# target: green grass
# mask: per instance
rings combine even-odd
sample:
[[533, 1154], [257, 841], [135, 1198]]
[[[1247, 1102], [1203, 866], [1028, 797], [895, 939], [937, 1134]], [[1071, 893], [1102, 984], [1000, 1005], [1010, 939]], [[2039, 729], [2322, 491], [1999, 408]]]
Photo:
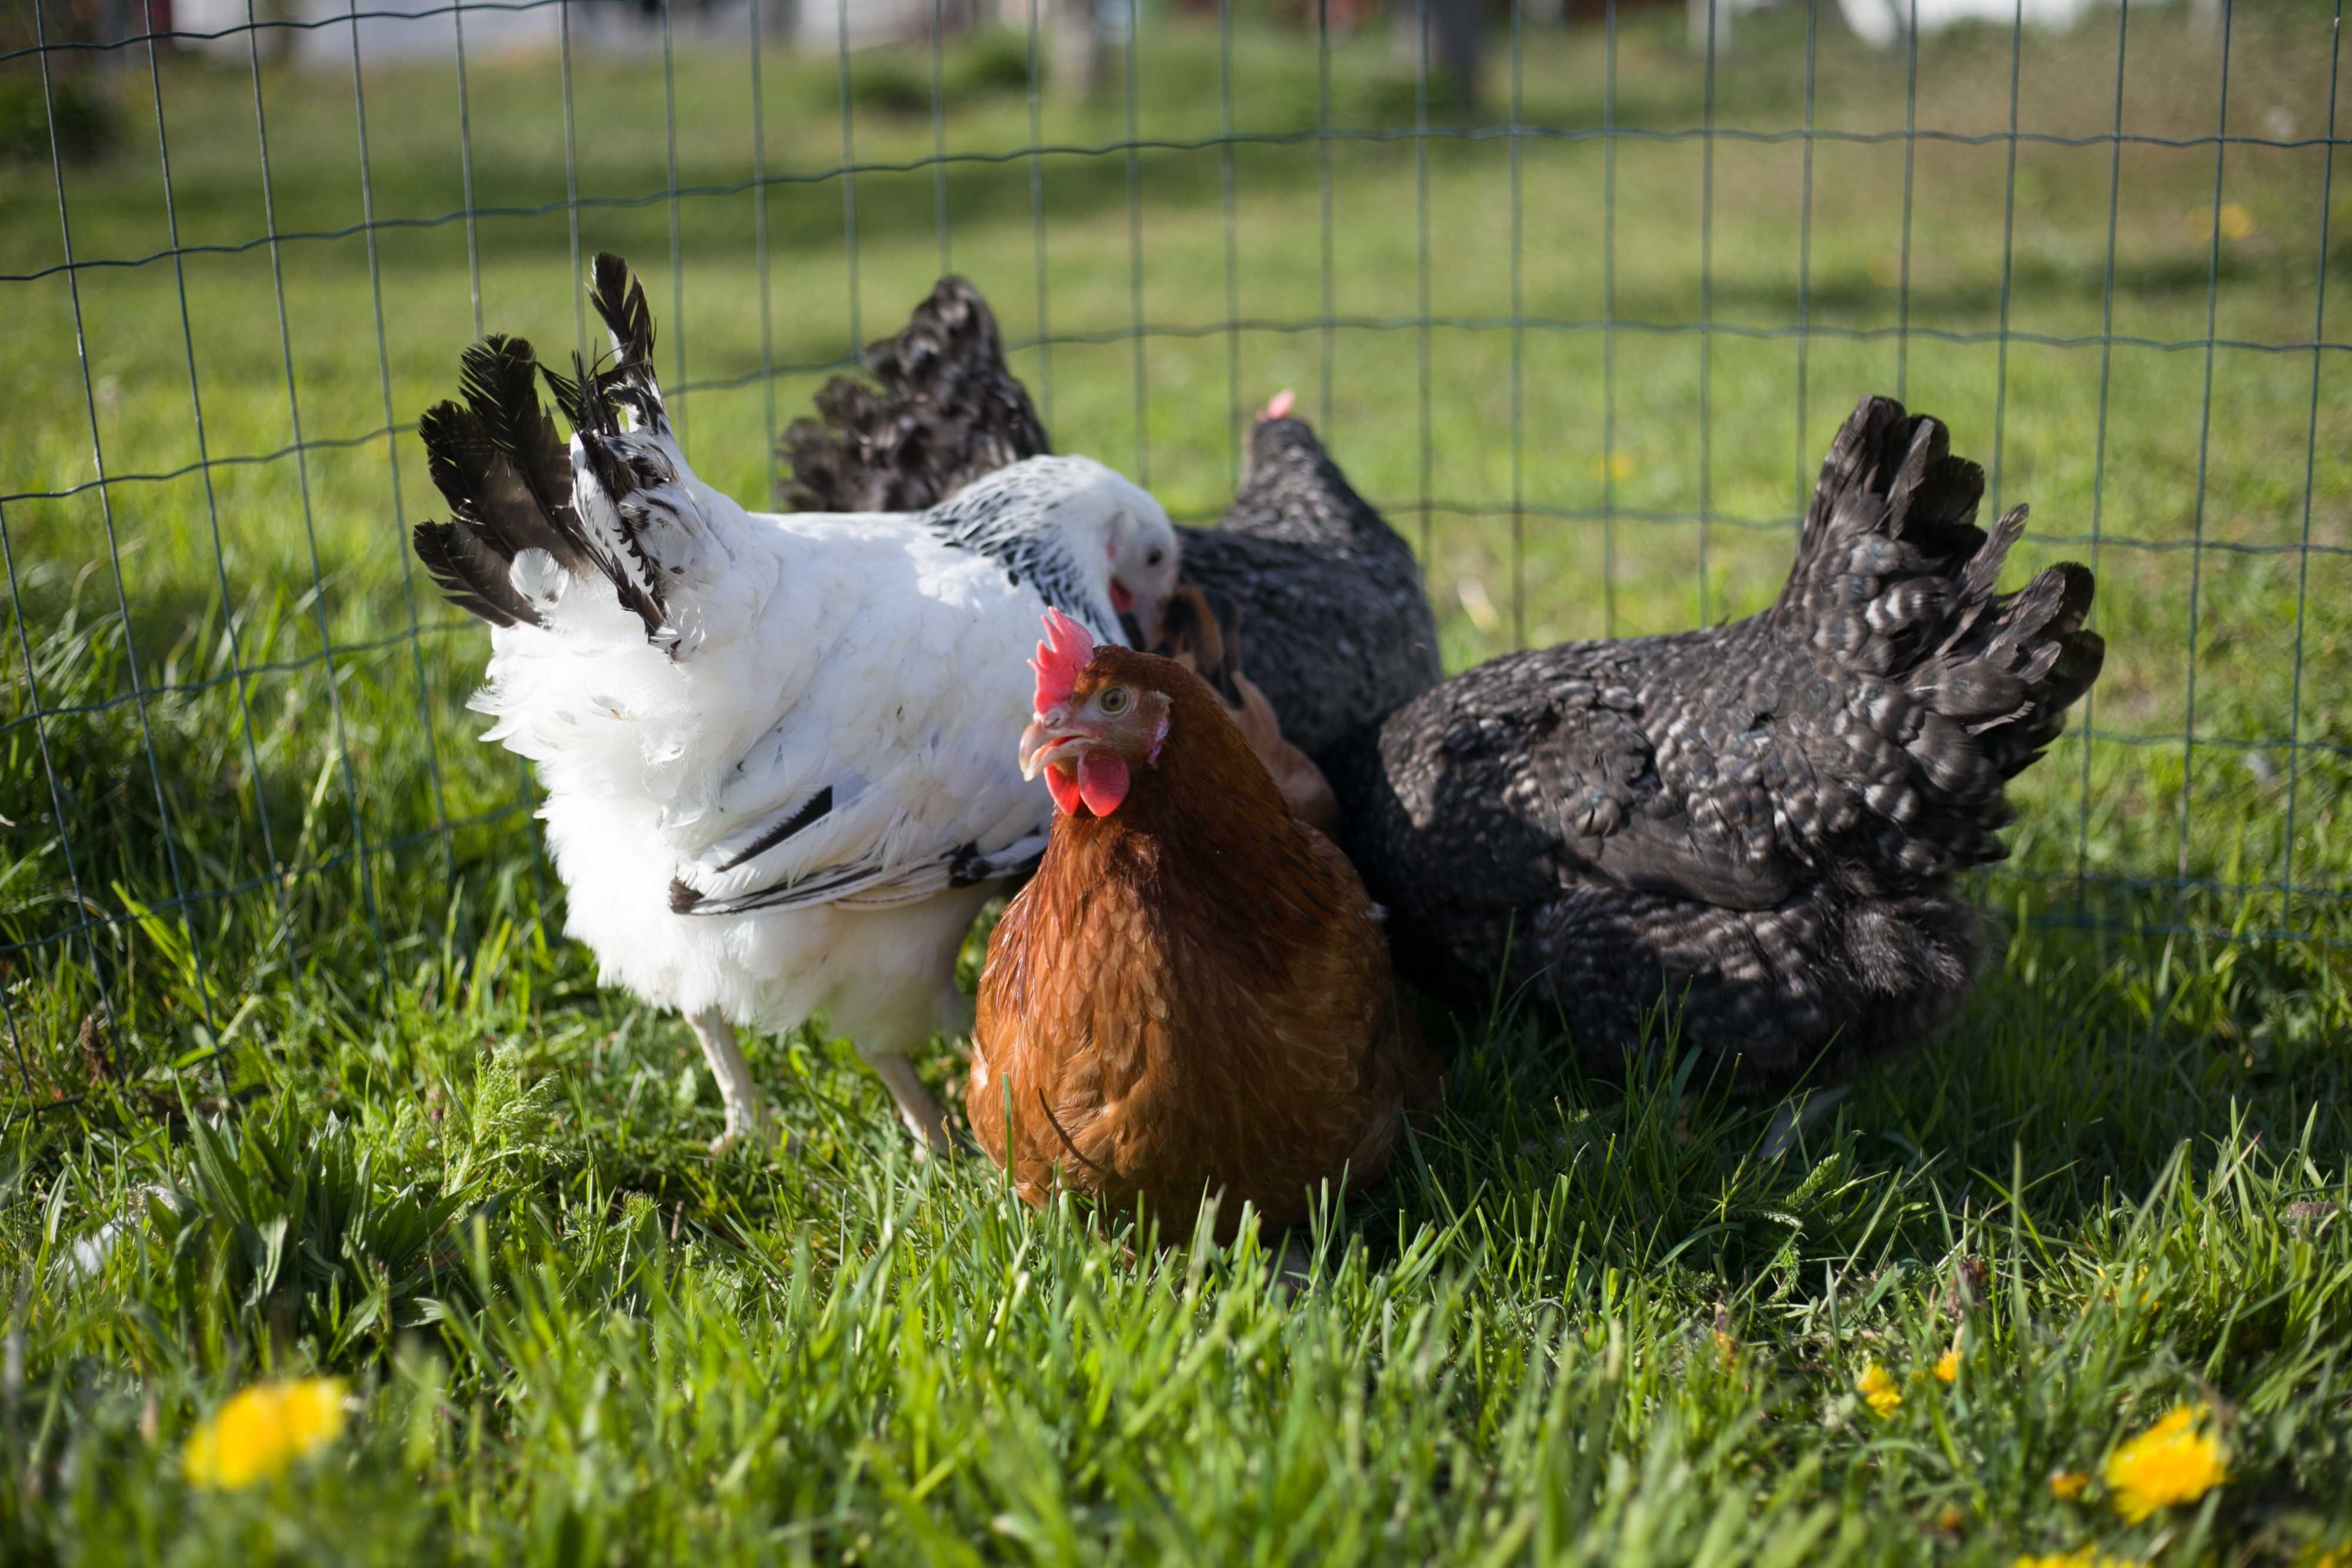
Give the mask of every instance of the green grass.
[[[372, 69], [365, 79], [373, 252], [351, 81], [264, 76], [277, 257], [267, 234], [251, 73], [138, 58], [94, 89], [116, 107], [64, 171], [75, 254], [86, 261], [217, 248], [0, 285], [0, 439], [12, 617], [0, 747], [0, 1550], [9, 1560], [2006, 1562], [2095, 1542], [2126, 1560], [2301, 1563], [2352, 1542], [2352, 410], [2321, 277], [2340, 298], [2352, 230], [2323, 147], [2231, 143], [2215, 255], [2216, 49], [2174, 8], [2135, 7], [2124, 52], [2124, 150], [2109, 250], [2116, 17], [2034, 38], [2019, 59], [2014, 183], [2007, 33], [1968, 30], [1920, 50], [1907, 293], [1902, 138], [1812, 142], [1808, 210], [1802, 19], [1743, 19], [1713, 85], [1716, 122], [1758, 135], [1679, 133], [1703, 122], [1707, 79], [1678, 17], [1529, 36], [1526, 121], [1569, 137], [1286, 140], [1232, 150], [1229, 240], [1218, 37], [1171, 23], [1138, 57], [1137, 131], [1153, 146], [945, 166], [943, 241], [921, 53], [852, 60], [852, 186], [835, 61], [767, 57], [755, 144], [748, 56], [684, 52], [674, 206], [658, 65], [574, 59], [581, 241], [646, 273], [691, 452], [746, 498], [772, 479], [767, 438], [861, 338], [892, 325], [940, 269], [943, 246], [1026, 340], [1022, 367], [1063, 443], [1142, 471], [1175, 511], [1213, 514], [1228, 494], [1246, 412], [1294, 383], [1337, 456], [1424, 549], [1451, 667], [1527, 640], [1671, 629], [1764, 602], [1786, 570], [1789, 517], [1834, 424], [1864, 392], [1901, 390], [2036, 507], [2018, 568], [2095, 559], [2110, 658], [2092, 710], [2022, 782], [2015, 860], [1980, 887], [2005, 953], [1958, 1024], [1873, 1071], [1800, 1154], [1760, 1152], [1771, 1107], [1726, 1097], [1685, 1062], [1593, 1082], [1570, 1066], [1559, 1020], [1503, 1012], [1429, 1022], [1457, 1051], [1444, 1113], [1387, 1186], [1336, 1203], [1295, 1291], [1255, 1242], [1155, 1250], [1073, 1212], [1027, 1213], [976, 1164], [912, 1166], [882, 1093], [821, 1030], [751, 1043], [803, 1158], [711, 1160], [719, 1110], [677, 1022], [596, 988], [561, 936], [521, 780], [463, 708], [483, 640], [411, 579], [399, 526], [434, 509], [406, 427], [479, 323], [568, 347], [577, 328], [560, 60], [469, 61], [467, 204], [456, 80], [446, 63]], [[330, 1453], [277, 1487], [193, 1492], [180, 1478], [187, 1434], [237, 1385], [323, 1369], [351, 1378], [360, 1410]], [[2129, 1524], [2051, 1490], [2173, 1404], [2218, 1412], [2231, 1480], [2197, 1506]], [[2324, 138], [2332, 78], [2323, 7], [2242, 4], [2226, 129], [2269, 143]], [[1234, 122], [1311, 132], [1320, 91], [1311, 41], [1244, 20], [1233, 50]], [[1899, 131], [1905, 66], [1823, 26], [1813, 58], [1815, 125]], [[949, 152], [1028, 144], [1029, 110], [1001, 45], [950, 55]], [[1410, 126], [1411, 83], [1382, 35], [1335, 47], [1334, 124]], [[0, 274], [63, 259], [44, 161], [0, 162]], [[1046, 143], [1100, 148], [1125, 136], [1123, 99], [1043, 110]], [[37, 61], [0, 63], [0, 98], [39, 101]], [[1880, 1418], [1854, 1380], [1872, 1363], [1905, 1400]], [[1333, 325], [1324, 327], [1323, 157], [1328, 147]]]

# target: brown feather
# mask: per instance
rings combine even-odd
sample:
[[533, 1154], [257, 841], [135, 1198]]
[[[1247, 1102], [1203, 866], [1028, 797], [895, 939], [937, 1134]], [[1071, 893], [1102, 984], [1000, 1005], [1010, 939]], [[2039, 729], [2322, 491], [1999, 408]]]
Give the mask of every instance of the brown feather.
[[1297, 818], [1212, 690], [1171, 660], [1104, 647], [1082, 674], [1072, 702], [1115, 680], [1167, 696], [1171, 727], [1156, 765], [1134, 764], [1129, 795], [1108, 817], [1058, 816], [1042, 866], [994, 931], [982, 977], [968, 1109], [980, 1147], [1010, 1165], [1016, 1192], [1034, 1205], [1063, 1186], [1160, 1217], [1171, 1233], [1188, 1234], [1202, 1198], [1220, 1195], [1217, 1233], [1231, 1238], [1245, 1200], [1275, 1228], [1303, 1221], [1318, 1189], [1376, 1182], [1395, 1156], [1408, 1104], [1425, 1103], [1436, 1073], [1392, 987], [1383, 934], [1359, 878], [1332, 841]]

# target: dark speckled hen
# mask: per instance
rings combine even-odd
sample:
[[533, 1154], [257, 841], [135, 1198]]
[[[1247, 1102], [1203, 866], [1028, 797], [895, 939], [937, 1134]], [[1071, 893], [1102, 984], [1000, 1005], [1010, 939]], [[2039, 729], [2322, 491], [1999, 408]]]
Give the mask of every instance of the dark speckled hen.
[[1444, 683], [1342, 747], [1326, 767], [1340, 801], [1345, 845], [1389, 916], [1401, 970], [1459, 996], [1521, 995], [1568, 1021], [1580, 1049], [1601, 1063], [1639, 1041], [1644, 1010], [1676, 1006], [1683, 1045], [1739, 1061], [1748, 1081], [1784, 1082], [1818, 1064], [1831, 1071], [1916, 1040], [1946, 1020], [1969, 984], [1979, 955], [1976, 915], [1953, 883], [1957, 873], [2002, 857], [2006, 782], [2039, 758], [2101, 668], [2102, 640], [2084, 627], [2095, 585], [2084, 567], [2060, 563], [2008, 596], [1994, 585], [2026, 515], [2019, 507], [1986, 532], [1975, 526], [1982, 471], [1948, 453], [1946, 427], [1885, 399], [1860, 404], [1829, 451], [1786, 587], [1768, 611], [1717, 629], [1511, 653]]
[[[1248, 636], [1250, 673], [1281, 718], [1285, 736], [1320, 763], [1343, 735], [1380, 718], [1434, 684], [1441, 674], [1434, 623], [1412, 549], [1354, 490], [1303, 420], [1263, 417], [1254, 429], [1244, 482], [1220, 528], [1181, 530], [1180, 580], [1231, 601]], [[782, 493], [786, 505], [800, 510], [908, 510], [930, 507], [993, 469], [1052, 449], [1028, 394], [1006, 365], [1001, 334], [982, 297], [966, 279], [944, 277], [897, 336], [871, 344], [864, 359], [876, 385], [837, 376], [818, 394], [816, 417], [795, 420], [778, 443], [793, 477]]]

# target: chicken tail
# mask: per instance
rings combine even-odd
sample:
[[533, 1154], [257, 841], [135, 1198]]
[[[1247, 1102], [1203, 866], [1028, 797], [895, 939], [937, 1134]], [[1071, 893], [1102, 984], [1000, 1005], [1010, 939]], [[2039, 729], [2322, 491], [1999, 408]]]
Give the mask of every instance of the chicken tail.
[[[418, 422], [432, 478], [451, 508], [449, 520], [418, 523], [412, 538], [418, 556], [450, 601], [499, 626], [544, 625], [566, 582], [593, 575], [607, 581], [622, 608], [637, 617], [651, 643], [676, 642], [669, 601], [685, 537], [700, 532], [701, 509], [674, 437], [653, 368], [654, 327], [643, 288], [621, 257], [606, 253], [596, 257], [589, 298], [613, 335], [613, 357], [591, 362], [575, 354], [569, 377], [543, 365], [523, 339], [492, 334], [461, 356], [460, 398], [429, 408]], [[542, 379], [575, 432], [569, 450], [538, 394]]]
[[1860, 716], [1878, 740], [1903, 753], [1907, 765], [1883, 772], [1868, 789], [1870, 812], [1886, 826], [1886, 847], [1905, 872], [1930, 875], [2000, 858], [1997, 831], [2011, 819], [2002, 789], [2062, 732], [2066, 710], [2089, 689], [2103, 664], [2103, 639], [2084, 625], [2095, 591], [2093, 572], [2076, 562], [2052, 566], [2011, 595], [1994, 591], [2004, 561], [2025, 528], [2026, 507], [2011, 508], [1987, 533], [1973, 522], [1985, 482], [1977, 464], [1951, 455], [1946, 426], [1885, 398], [1863, 402], [1838, 434], [1824, 463], [1790, 579], [1771, 612], [1785, 635], [1801, 638], [1874, 683]]
[[1031, 456], [1051, 454], [1047, 434], [1025, 390], [1007, 367], [1002, 334], [985, 298], [967, 279], [952, 276], [941, 278], [899, 333], [867, 346], [863, 362], [879, 388], [843, 375], [833, 378], [816, 396], [816, 417], [794, 420], [779, 437], [778, 451], [793, 476], [779, 491], [782, 503], [793, 511], [907, 511], [928, 509], [988, 473]]

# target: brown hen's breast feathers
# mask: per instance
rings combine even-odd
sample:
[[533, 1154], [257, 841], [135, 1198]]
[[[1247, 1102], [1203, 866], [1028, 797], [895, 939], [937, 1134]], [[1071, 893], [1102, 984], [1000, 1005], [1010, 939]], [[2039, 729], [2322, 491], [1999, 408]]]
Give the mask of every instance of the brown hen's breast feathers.
[[982, 982], [968, 1107], [981, 1146], [1001, 1163], [1010, 1154], [1016, 1191], [1035, 1204], [1064, 1185], [1122, 1207], [1138, 1201], [1182, 1233], [1204, 1193], [1223, 1192], [1216, 1228], [1230, 1237], [1247, 1198], [1276, 1228], [1305, 1219], [1316, 1189], [1376, 1181], [1394, 1155], [1409, 1096], [1422, 1103], [1435, 1075], [1391, 984], [1383, 936], [1355, 871], [1328, 838], [1298, 821], [1209, 688], [1163, 660], [1107, 649], [1126, 678], [1169, 693], [1171, 729], [1159, 766], [1138, 768], [1128, 799], [1109, 818], [1058, 817], [1043, 865], [993, 932]]

